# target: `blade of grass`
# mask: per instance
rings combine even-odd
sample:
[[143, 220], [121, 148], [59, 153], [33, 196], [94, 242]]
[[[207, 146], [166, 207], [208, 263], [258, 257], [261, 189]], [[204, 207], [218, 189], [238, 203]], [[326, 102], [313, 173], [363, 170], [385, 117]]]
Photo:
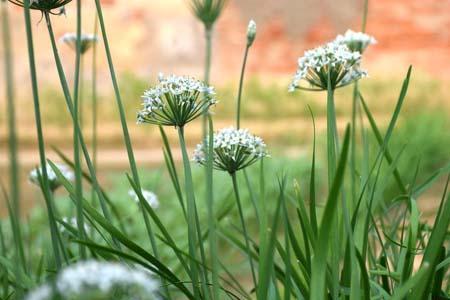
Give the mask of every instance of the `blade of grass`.
[[334, 223], [340, 190], [343, 182], [349, 147], [350, 135], [350, 128], [347, 126], [344, 139], [343, 147], [336, 172], [333, 176], [334, 180], [330, 190], [319, 230], [318, 240], [316, 249], [316, 253], [313, 259], [311, 285], [311, 294], [310, 299], [318, 300], [325, 299], [326, 285], [325, 278], [327, 266], [326, 265], [330, 231]]
[[46, 161], [46, 157], [44, 139], [42, 126], [40, 106], [36, 67], [34, 51], [34, 47], [32, 29], [30, 11], [30, 0], [25, 0], [23, 5], [27, 43], [28, 57], [29, 63], [31, 84], [36, 128], [37, 134], [39, 154], [39, 159], [42, 170], [42, 179], [43, 183], [42, 188], [44, 198], [46, 205], [49, 222], [52, 245], [52, 249], [54, 254], [57, 270], [61, 269], [62, 262], [58, 244], [58, 233], [54, 216], [47, 170]]

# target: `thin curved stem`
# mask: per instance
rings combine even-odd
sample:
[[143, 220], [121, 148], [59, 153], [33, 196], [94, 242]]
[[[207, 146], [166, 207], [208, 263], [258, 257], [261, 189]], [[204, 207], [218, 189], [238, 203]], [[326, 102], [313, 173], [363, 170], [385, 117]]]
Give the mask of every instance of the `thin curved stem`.
[[30, 0], [24, 0], [24, 13], [26, 32], [30, 72], [35, 119], [38, 141], [39, 156], [42, 173], [42, 189], [47, 208], [47, 212], [49, 216], [49, 221], [51, 236], [52, 246], [55, 258], [56, 269], [60, 271], [62, 264], [59, 246], [57, 237], [58, 233], [56, 222], [53, 216], [54, 216], [51, 194], [48, 178], [47, 167], [47, 163], [42, 126], [37, 78], [36, 66], [34, 53], [34, 49], [30, 11]]
[[236, 119], [236, 126], [238, 130], [240, 127], [240, 122], [241, 104], [241, 100], [243, 87], [244, 77], [247, 62], [248, 54], [250, 47], [247, 43], [247, 45], [245, 49], [243, 62], [241, 70], [239, 85], [238, 95], [237, 100]]
[[233, 187], [235, 195], [238, 208], [239, 215], [244, 236], [245, 239], [246, 251], [247, 252], [250, 265], [253, 282], [255, 289], [256, 287], [256, 277], [254, 269], [253, 260], [251, 255], [250, 242], [249, 244], [248, 234], [246, 226], [242, 208], [241, 201], [238, 188], [236, 173], [230, 173], [232, 179]]

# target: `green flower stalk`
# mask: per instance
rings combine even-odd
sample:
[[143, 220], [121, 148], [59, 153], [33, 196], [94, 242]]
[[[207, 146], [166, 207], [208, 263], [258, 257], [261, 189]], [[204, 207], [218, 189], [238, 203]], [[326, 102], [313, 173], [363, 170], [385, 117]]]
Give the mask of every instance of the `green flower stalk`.
[[243, 64], [242, 65], [240, 77], [238, 95], [237, 99], [236, 122], [236, 126], [238, 130], [240, 127], [240, 118], [241, 106], [241, 102], [243, 87], [244, 77], [247, 61], [249, 50], [253, 43], [256, 37], [257, 28], [254, 20], [250, 20], [247, 30], [247, 42], [244, 54]]
[[[242, 228], [245, 239], [246, 247], [252, 275], [253, 282], [256, 288], [256, 277], [254, 269], [249, 240], [242, 207], [236, 176], [236, 172], [249, 166], [261, 159], [268, 156], [266, 145], [261, 138], [253, 135], [247, 129], [236, 129], [230, 127], [221, 130], [213, 135], [213, 166], [215, 169], [228, 172], [231, 176]], [[208, 143], [199, 143], [195, 149], [193, 160], [202, 165], [206, 165], [208, 160], [207, 155], [208, 151], [207, 147]]]
[[[188, 226], [189, 253], [192, 258], [191, 263], [191, 278], [195, 297], [200, 297], [200, 292], [198, 288], [199, 280], [199, 267], [196, 261], [197, 253], [196, 249], [199, 243], [203, 262], [204, 251], [202, 242], [200, 240], [202, 236], [199, 226], [199, 222], [193, 186], [192, 174], [190, 164], [189, 157], [187, 153], [184, 130], [185, 125], [198, 117], [211, 106], [216, 103], [214, 88], [207, 85], [193, 78], [185, 76], [166, 76], [159, 74], [159, 83], [154, 87], [144, 92], [143, 99], [143, 109], [138, 112], [137, 119], [138, 124], [147, 123], [162, 126], [172, 126], [177, 129], [181, 148], [185, 175], [185, 184], [187, 204]], [[206, 290], [205, 282], [202, 289]]]

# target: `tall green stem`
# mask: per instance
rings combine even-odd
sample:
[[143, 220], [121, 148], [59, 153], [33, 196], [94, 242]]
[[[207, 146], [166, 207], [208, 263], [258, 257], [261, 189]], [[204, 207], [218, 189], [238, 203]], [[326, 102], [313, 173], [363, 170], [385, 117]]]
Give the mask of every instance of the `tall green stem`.
[[188, 231], [189, 253], [191, 257], [190, 262], [190, 267], [192, 284], [195, 298], [200, 300], [200, 293], [198, 287], [198, 266], [196, 262], [197, 257], [197, 253], [196, 249], [197, 245], [196, 214], [196, 210], [195, 197], [194, 193], [193, 186], [192, 174], [190, 166], [190, 162], [186, 147], [183, 127], [179, 127], [178, 130], [179, 140], [181, 149], [184, 168], [185, 181], [185, 185], [187, 205], [188, 227]]
[[241, 203], [238, 187], [236, 176], [236, 173], [231, 173], [232, 182], [236, 200], [238, 207], [239, 215], [243, 231], [244, 239], [245, 237], [246, 252], [247, 252], [250, 265], [253, 282], [255, 289], [256, 287], [256, 277], [252, 258], [250, 245], [248, 237], [248, 234], [246, 226]]
[[[97, 97], [97, 42], [94, 42], [93, 46], [92, 63], [92, 152], [94, 169], [97, 170], [97, 112], [98, 108]], [[94, 24], [94, 36], [97, 37], [98, 33], [98, 18], [96, 14]], [[93, 199], [95, 195], [93, 192]]]
[[[81, 130], [80, 125], [76, 117], [72, 100], [66, 78], [56, 44], [53, 30], [49, 13], [45, 12], [44, 16], [46, 20], [48, 31], [54, 56], [55, 62], [57, 69], [60, 81], [62, 87], [67, 108], [71, 116], [73, 125], [77, 131], [78, 137], [89, 172], [92, 179], [92, 183], [95, 190], [99, 199], [100, 204], [104, 215], [107, 220], [111, 222], [111, 217], [103, 194], [98, 182], [96, 174], [83, 136]], [[116, 247], [120, 249], [120, 247], [116, 239], [112, 235], [112, 239]], [[80, 201], [83, 199], [79, 199]]]
[[[73, 134], [74, 150], [74, 162], [75, 166], [74, 170], [75, 176], [75, 194], [77, 226], [82, 240], [84, 240], [86, 236], [84, 229], [83, 207], [82, 204], [83, 197], [82, 176], [82, 168], [80, 152], [80, 143], [76, 126], [74, 126]], [[74, 118], [77, 123], [79, 119], [82, 125], [81, 118], [82, 111], [80, 109], [80, 102], [81, 86], [80, 82], [82, 81], [81, 66], [82, 55], [81, 50], [81, 0], [77, 0], [76, 4], [77, 8], [77, 31], [75, 67], [74, 82], [74, 91], [73, 95], [74, 107]], [[80, 243], [79, 247], [82, 259], [86, 259], [86, 246]]]
[[241, 70], [239, 85], [238, 95], [237, 100], [236, 119], [236, 126], [238, 130], [240, 127], [240, 119], [241, 105], [241, 101], [243, 86], [245, 70], [247, 62], [248, 54], [250, 47], [247, 43], [247, 45], [245, 49], [243, 62]]
[[30, 11], [30, 0], [24, 0], [24, 14], [29, 62], [31, 82], [35, 117], [35, 121], [37, 133], [40, 163], [42, 172], [42, 186], [41, 186], [46, 204], [49, 221], [52, 245], [57, 270], [59, 270], [62, 266], [57, 237], [58, 233], [56, 222], [54, 218], [53, 206], [48, 178], [47, 165], [42, 126], [37, 80], [37, 76], [35, 60]]
[[334, 99], [334, 90], [329, 87], [327, 93], [327, 146], [328, 168], [328, 186], [331, 187], [336, 169], [336, 148], [337, 142], [336, 131], [337, 133], [336, 124], [336, 119]]

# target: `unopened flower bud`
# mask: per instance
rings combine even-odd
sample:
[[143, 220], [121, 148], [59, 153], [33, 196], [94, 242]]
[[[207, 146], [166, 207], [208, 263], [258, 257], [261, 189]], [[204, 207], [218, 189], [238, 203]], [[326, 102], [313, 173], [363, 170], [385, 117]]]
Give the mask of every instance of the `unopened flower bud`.
[[248, 23], [247, 36], [247, 45], [250, 47], [253, 43], [255, 39], [257, 30], [256, 23], [254, 20], [250, 20], [249, 25]]

